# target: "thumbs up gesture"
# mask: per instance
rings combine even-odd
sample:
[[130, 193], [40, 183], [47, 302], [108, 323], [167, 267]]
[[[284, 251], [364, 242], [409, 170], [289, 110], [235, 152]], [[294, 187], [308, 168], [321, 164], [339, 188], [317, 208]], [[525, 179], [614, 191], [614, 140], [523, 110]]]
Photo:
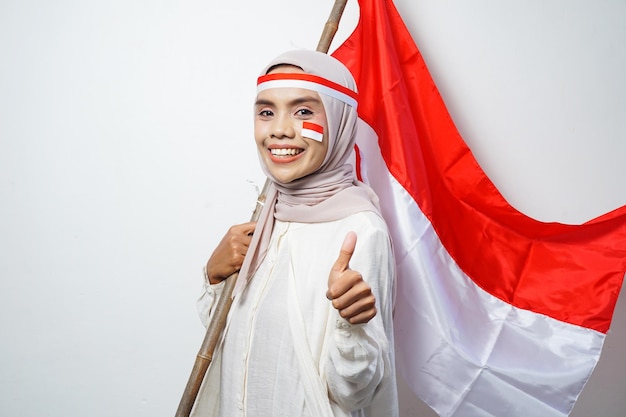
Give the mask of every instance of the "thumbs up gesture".
[[340, 250], [339, 255], [330, 272], [328, 282], [328, 290], [326, 294], [327, 298], [331, 301], [334, 308], [338, 310], [339, 314], [351, 324], [361, 324], [366, 323], [376, 315], [377, 311], [375, 306], [376, 300], [369, 285], [364, 281], [362, 276], [359, 272], [350, 269], [349, 264], [356, 245], [357, 237], [354, 232], [349, 232], [346, 236]]

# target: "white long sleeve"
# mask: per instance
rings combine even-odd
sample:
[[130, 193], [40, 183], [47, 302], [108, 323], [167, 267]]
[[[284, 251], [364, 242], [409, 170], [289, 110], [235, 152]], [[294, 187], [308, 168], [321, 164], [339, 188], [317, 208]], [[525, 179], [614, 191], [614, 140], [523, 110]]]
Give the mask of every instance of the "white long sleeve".
[[[335, 222], [309, 224], [277, 222], [266, 258], [246, 289], [234, 303], [230, 313], [227, 333], [222, 352], [222, 370], [209, 370], [221, 373], [220, 416], [315, 416], [319, 407], [328, 407], [333, 417], [364, 416], [398, 416], [392, 335], [392, 308], [394, 271], [391, 247], [384, 223], [375, 213], [363, 212]], [[377, 315], [367, 324], [353, 326], [342, 319], [325, 296], [330, 269], [337, 257], [344, 238], [349, 231], [357, 232], [357, 244], [349, 267], [360, 272], [371, 287], [377, 301]], [[198, 311], [202, 318], [208, 317], [213, 309], [219, 287], [208, 285], [198, 301]], [[311, 404], [310, 387], [320, 385], [326, 404]], [[288, 278], [293, 277], [297, 310], [289, 300]], [[302, 352], [313, 368], [314, 374], [302, 372]], [[304, 329], [295, 329], [292, 321], [296, 309], [301, 317]]]
[[213, 314], [220, 296], [225, 285], [225, 280], [213, 285], [208, 282], [205, 277], [203, 284], [203, 290], [196, 304], [198, 314], [204, 326], [207, 327]]

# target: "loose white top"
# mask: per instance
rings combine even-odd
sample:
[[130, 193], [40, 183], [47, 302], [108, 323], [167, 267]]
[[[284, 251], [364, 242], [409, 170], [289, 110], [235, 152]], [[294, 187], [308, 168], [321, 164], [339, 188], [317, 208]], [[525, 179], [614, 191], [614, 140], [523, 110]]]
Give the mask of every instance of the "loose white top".
[[[398, 416], [392, 335], [392, 310], [394, 279], [394, 262], [386, 227], [382, 219], [372, 212], [361, 212], [338, 221], [312, 224], [276, 222], [267, 254], [259, 269], [242, 294], [234, 301], [229, 314], [226, 335], [209, 370], [192, 415], [229, 417], [244, 416], [250, 417], [283, 416], [287, 417]], [[359, 271], [372, 288], [377, 301], [377, 314], [368, 324], [352, 326], [340, 316], [326, 297], [328, 277], [332, 265], [338, 256], [343, 239], [350, 230], [357, 233], [357, 243], [349, 268]], [[223, 284], [212, 286], [206, 283], [204, 293], [197, 303], [202, 320], [209, 318]]]

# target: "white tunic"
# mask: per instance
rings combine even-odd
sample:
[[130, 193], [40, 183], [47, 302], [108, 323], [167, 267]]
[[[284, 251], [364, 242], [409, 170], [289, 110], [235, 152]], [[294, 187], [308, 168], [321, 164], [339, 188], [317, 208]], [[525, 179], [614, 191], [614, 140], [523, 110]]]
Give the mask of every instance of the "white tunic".
[[[303, 223], [276, 222], [266, 257], [243, 293], [234, 300], [229, 314], [226, 335], [207, 374], [192, 415], [196, 416], [245, 417], [312, 417], [369, 416], [392, 417], [398, 415], [393, 348], [392, 310], [394, 281], [394, 262], [386, 225], [380, 217], [371, 212], [361, 212], [338, 221], [311, 224]], [[352, 326], [341, 317], [326, 298], [328, 276], [332, 265], [338, 257], [343, 239], [350, 230], [357, 233], [357, 243], [349, 268], [359, 271], [371, 287], [377, 301], [377, 314], [368, 324]], [[205, 291], [197, 303], [201, 317], [205, 321], [210, 315], [223, 285], [205, 285]]]

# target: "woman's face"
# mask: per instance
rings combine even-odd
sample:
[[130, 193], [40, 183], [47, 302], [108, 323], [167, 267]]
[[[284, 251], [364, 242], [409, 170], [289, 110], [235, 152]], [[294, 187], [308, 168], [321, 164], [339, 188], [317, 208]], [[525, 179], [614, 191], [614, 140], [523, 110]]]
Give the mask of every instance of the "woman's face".
[[[317, 92], [311, 90], [296, 88], [271, 88], [258, 93], [255, 105], [254, 134], [258, 150], [270, 173], [279, 183], [288, 183], [311, 174], [317, 170], [325, 159], [328, 148], [328, 125], [325, 110], [322, 102]], [[303, 122], [315, 123], [323, 128], [323, 136], [321, 141], [301, 136]], [[270, 73], [305, 73], [300, 68], [286, 65], [274, 68]]]

